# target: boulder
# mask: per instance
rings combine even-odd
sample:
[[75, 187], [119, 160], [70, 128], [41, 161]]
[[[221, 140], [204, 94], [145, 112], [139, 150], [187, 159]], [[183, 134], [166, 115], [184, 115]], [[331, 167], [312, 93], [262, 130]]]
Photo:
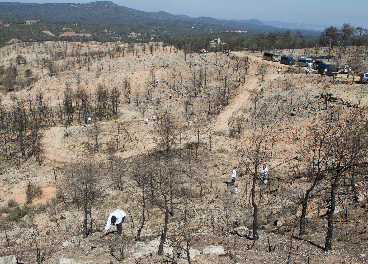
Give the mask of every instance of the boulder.
[[284, 222], [283, 218], [280, 218], [278, 219], [274, 222], [275, 226], [279, 227], [283, 226], [285, 222]]
[[0, 257], [0, 264], [17, 264], [17, 260], [15, 256], [13, 255], [10, 256]]
[[235, 230], [239, 235], [244, 236], [250, 236], [251, 232], [246, 226], [240, 226], [236, 228], [234, 228], [234, 232]]
[[[201, 253], [199, 250], [192, 248], [189, 249], [190, 259], [192, 260], [198, 255], [202, 254]], [[181, 258], [186, 259], [187, 257], [187, 252], [184, 250], [182, 250], [180, 254]]]
[[74, 243], [73, 243], [69, 241], [64, 241], [63, 243], [63, 247], [74, 246]]
[[210, 245], [212, 246], [208, 246], [203, 249], [203, 254], [210, 254], [225, 255], [225, 251], [223, 247], [222, 246], [218, 246]]
[[90, 262], [83, 261], [72, 259], [61, 258], [63, 259], [60, 259], [60, 264], [90, 264]]
[[366, 201], [366, 194], [364, 193], [360, 194], [358, 194], [357, 199], [358, 202], [362, 202]]
[[[155, 253], [157, 253], [160, 242], [160, 239], [158, 238], [149, 242], [142, 243], [136, 244], [140, 245], [138, 249], [132, 254], [133, 258], [137, 259], [138, 258]], [[163, 249], [165, 254], [172, 254], [173, 252], [173, 248], [174, 247], [170, 246], [170, 242], [167, 238], [165, 245], [164, 243], [164, 249]]]

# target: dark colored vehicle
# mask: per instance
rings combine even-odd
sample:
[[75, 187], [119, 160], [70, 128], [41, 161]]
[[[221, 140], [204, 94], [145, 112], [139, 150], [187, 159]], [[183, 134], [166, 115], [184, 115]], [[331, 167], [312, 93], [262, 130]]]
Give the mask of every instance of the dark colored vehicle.
[[280, 58], [278, 54], [271, 53], [267, 52], [264, 52], [263, 56], [263, 60], [264, 59], [268, 61], [272, 61], [275, 62], [280, 61]]
[[297, 66], [298, 65], [300, 67], [312, 67], [313, 65], [313, 60], [311, 58], [307, 58], [302, 57], [298, 58]]
[[327, 74], [325, 75], [331, 76], [336, 75], [338, 74], [338, 70], [336, 66], [332, 64], [328, 64], [322, 63], [318, 65], [318, 73], [322, 75]]
[[361, 73], [360, 78], [360, 83], [368, 83], [368, 73]]
[[318, 66], [321, 64], [324, 64], [324, 62], [320, 60], [315, 60], [314, 65], [314, 69], [318, 70]]
[[293, 57], [288, 56], [284, 55], [282, 55], [280, 60], [280, 64], [291, 65], [295, 65], [295, 59], [294, 61]]
[[272, 61], [272, 58], [274, 54], [272, 54], [274, 53], [264, 52], [263, 57], [263, 59], [270, 61]]

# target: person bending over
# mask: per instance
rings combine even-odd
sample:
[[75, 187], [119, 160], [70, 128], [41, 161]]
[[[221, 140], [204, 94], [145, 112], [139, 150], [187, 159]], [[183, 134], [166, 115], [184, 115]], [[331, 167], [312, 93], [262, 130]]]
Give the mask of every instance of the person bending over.
[[122, 234], [122, 223], [123, 223], [126, 216], [126, 213], [123, 211], [118, 209], [116, 210], [110, 214], [105, 228], [104, 235], [106, 235], [111, 226], [111, 224], [114, 225], [116, 225], [117, 230], [117, 234], [120, 235]]

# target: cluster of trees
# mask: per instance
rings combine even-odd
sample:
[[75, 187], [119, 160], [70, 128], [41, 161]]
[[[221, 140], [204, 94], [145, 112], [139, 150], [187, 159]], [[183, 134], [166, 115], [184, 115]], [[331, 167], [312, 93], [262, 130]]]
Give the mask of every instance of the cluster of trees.
[[[213, 34], [190, 36], [183, 36], [175, 37], [165, 40], [165, 42], [187, 52], [198, 52], [202, 49], [205, 49], [209, 51], [221, 51], [226, 48], [231, 50], [238, 51], [244, 50], [259, 51], [277, 49], [284, 49], [314, 47], [318, 42], [318, 38], [314, 36], [305, 36], [300, 32], [293, 33], [290, 29], [285, 32], [273, 33], [243, 34], [233, 32]], [[210, 41], [218, 38], [222, 40], [223, 44], [215, 46], [210, 46]]]
[[[327, 215], [327, 229], [324, 250], [331, 250], [334, 232], [334, 220], [337, 203], [337, 197], [343, 196], [352, 203], [357, 201], [357, 181], [365, 181], [368, 164], [368, 152], [366, 146], [368, 142], [368, 132], [367, 109], [351, 108], [343, 109], [338, 106], [324, 108], [312, 124], [306, 128], [304, 140], [298, 158], [290, 158], [298, 163], [300, 173], [307, 176], [309, 180], [309, 185], [299, 202], [302, 208], [299, 220], [299, 235], [306, 235], [306, 217], [310, 200], [316, 196], [317, 189], [321, 193], [321, 186], [328, 187], [323, 189], [327, 198], [324, 202], [328, 208]], [[281, 120], [285, 120], [283, 102], [277, 100], [270, 104], [270, 97], [267, 101], [261, 100], [262, 94], [253, 97], [254, 105], [251, 109], [251, 114], [243, 126], [243, 130], [248, 132], [245, 137], [243, 133], [239, 134], [237, 149], [242, 166], [246, 168], [252, 176], [251, 200], [253, 208], [253, 239], [258, 240], [259, 210], [256, 195], [259, 169], [262, 165], [269, 162], [272, 156], [274, 142], [281, 140], [278, 125]], [[348, 218], [348, 208], [345, 207], [345, 217]]]
[[22, 99], [14, 99], [14, 105], [10, 108], [0, 104], [0, 138], [1, 144], [0, 151], [2, 159], [11, 160], [19, 162], [19, 158], [26, 159], [34, 155], [39, 161], [41, 152], [40, 141], [42, 137], [42, 131], [47, 127], [53, 126], [58, 123], [64, 124], [68, 126], [74, 122], [83, 123], [87, 123], [89, 117], [92, 120], [99, 120], [110, 119], [118, 114], [118, 106], [120, 102], [120, 91], [116, 88], [108, 89], [100, 85], [93, 94], [88, 93], [85, 89], [79, 88], [75, 92], [69, 87], [65, 90], [63, 100], [57, 109], [52, 109], [45, 100], [43, 93], [38, 93], [35, 99], [29, 98], [28, 100]]
[[26, 159], [34, 155], [39, 161], [40, 159], [41, 149], [40, 140], [42, 136], [42, 130], [51, 124], [52, 116], [52, 112], [45, 102], [43, 94], [38, 94], [34, 100], [22, 100], [14, 99], [14, 106], [9, 109], [0, 104], [0, 136], [1, 146], [0, 150], [2, 159], [17, 161], [21, 158]]
[[[33, 75], [33, 74], [32, 70], [28, 68], [23, 72], [18, 69], [16, 65], [12, 65], [7, 68], [1, 67], [0, 68], [0, 84], [3, 86], [0, 88], [0, 92], [2, 90], [6, 92], [12, 91], [17, 89], [20, 88], [28, 87], [29, 86], [37, 80]], [[19, 55], [16, 60], [19, 65], [18, 61], [22, 61], [22, 64], [26, 64], [26, 62], [23, 62], [23, 58], [25, 61], [25, 58]]]
[[[105, 193], [101, 190], [109, 185], [113, 188], [127, 192], [140, 206], [139, 217], [132, 222], [138, 222], [135, 237], [140, 242], [142, 230], [146, 227], [148, 219], [159, 212], [163, 215], [158, 253], [163, 254], [164, 245], [169, 235], [179, 253], [182, 249], [187, 253], [187, 257], [190, 263], [189, 250], [193, 236], [193, 231], [200, 228], [189, 221], [195, 212], [194, 202], [202, 200], [204, 193], [204, 175], [205, 171], [201, 170], [206, 160], [196, 159], [196, 151], [191, 145], [183, 144], [178, 140], [184, 124], [180, 124], [179, 119], [167, 111], [163, 111], [154, 127], [154, 133], [158, 140], [155, 148], [141, 153], [135, 157], [124, 159], [112, 156], [105, 162], [95, 160], [90, 157], [85, 157], [81, 163], [69, 165], [65, 169], [64, 194], [66, 199], [75, 203], [84, 211], [83, 232], [86, 237], [93, 229], [92, 208]], [[130, 179], [135, 186], [132, 193], [127, 179]], [[175, 229], [169, 230], [173, 220], [178, 225]], [[109, 177], [102, 177], [102, 175], [109, 175]], [[201, 179], [197, 178], [202, 174]]]
[[340, 29], [336, 27], [331, 26], [331, 27], [325, 29], [323, 33], [321, 33], [320, 41], [320, 45], [333, 47], [336, 46], [346, 46], [350, 45], [359, 46], [368, 44], [367, 30], [361, 27], [354, 27], [347, 23], [345, 23]]
[[[341, 184], [342, 179], [351, 183], [349, 187], [345, 188], [344, 192], [351, 192], [353, 202], [357, 200], [356, 185], [356, 179], [360, 178], [361, 181], [364, 177], [364, 170], [359, 169], [368, 167], [368, 152], [366, 147], [368, 136], [367, 128], [368, 124], [366, 117], [366, 111], [361, 109], [350, 109], [342, 114], [340, 109], [336, 109], [330, 113], [329, 117], [324, 117], [320, 123], [310, 126], [307, 133], [308, 141], [304, 150], [306, 169], [311, 180], [311, 185], [306, 191], [302, 203], [302, 213], [300, 219], [300, 235], [305, 235], [306, 212], [311, 194], [318, 184], [326, 184], [329, 188], [328, 211], [327, 215], [328, 223], [328, 227], [324, 250], [331, 250], [334, 230], [334, 216], [336, 208], [337, 198], [340, 192]], [[348, 213], [346, 210], [345, 216], [347, 219]], [[363, 172], [363, 174], [358, 173], [358, 171]]]
[[[182, 36], [170, 38], [166, 42], [180, 49], [190, 52], [198, 52], [202, 49], [206, 49], [210, 51], [221, 51], [225, 48], [236, 51], [243, 50], [260, 51], [278, 49], [297, 49], [315, 47], [331, 47], [339, 45], [345, 47], [349, 45], [362, 46], [366, 46], [368, 43], [368, 39], [366, 29], [359, 27], [355, 28], [348, 24], [344, 24], [342, 28], [340, 29], [333, 27], [328, 28], [318, 37], [310, 35], [304, 35], [299, 31], [294, 32], [290, 30], [286, 30], [285, 32], [278, 32], [251, 34], [227, 33], [190, 36]], [[217, 46], [210, 46], [209, 42], [219, 36], [224, 43], [225, 44]]]
[[116, 87], [109, 89], [99, 84], [97, 88], [93, 94], [88, 92], [85, 88], [79, 87], [74, 91], [68, 85], [64, 92], [63, 102], [62, 105], [59, 105], [59, 119], [64, 121], [67, 125], [69, 125], [74, 122], [87, 122], [87, 118], [100, 119], [98, 120], [109, 119], [118, 114], [118, 106], [120, 102], [120, 98], [121, 94], [120, 90]]
[[[190, 222], [189, 217], [196, 214], [193, 204], [203, 202], [204, 190], [209, 187], [205, 174], [206, 158], [197, 159], [200, 131], [193, 121], [190, 129], [198, 132], [198, 141], [182, 145], [181, 132], [190, 128], [179, 123], [177, 118], [168, 112], [163, 112], [154, 128], [155, 134], [158, 138], [156, 147], [128, 160], [124, 160], [112, 157], [107, 165], [113, 186], [121, 191], [127, 183], [121, 180], [128, 175], [141, 190], [132, 194], [139, 201], [141, 210], [136, 236], [137, 241], [141, 239], [141, 233], [147, 222], [148, 215], [158, 210], [162, 213], [161, 240], [158, 251], [161, 255], [165, 241], [169, 234], [172, 241], [178, 242], [177, 246], [184, 251], [189, 250], [194, 235], [193, 231], [201, 227]], [[337, 197], [346, 196], [352, 191], [352, 201], [356, 201], [356, 182], [364, 179], [365, 169], [368, 165], [368, 152], [366, 148], [368, 136], [368, 125], [365, 109], [350, 108], [345, 110], [336, 107], [325, 111], [307, 130], [300, 152], [301, 157], [297, 161], [303, 174], [307, 176], [310, 184], [299, 201], [302, 211], [299, 221], [299, 233], [302, 237], [307, 229], [306, 218], [309, 201], [315, 197], [317, 188], [321, 193], [321, 186], [327, 186], [323, 189], [328, 198], [326, 202], [328, 208], [327, 217], [328, 225], [324, 250], [331, 250], [334, 231], [334, 221]], [[242, 119], [242, 129], [238, 136], [236, 147], [239, 159], [240, 170], [247, 172], [252, 183], [250, 197], [253, 210], [253, 227], [252, 238], [255, 244], [259, 237], [258, 233], [260, 212], [258, 206], [264, 207], [258, 197], [259, 184], [258, 180], [260, 167], [269, 161], [275, 154], [273, 147], [275, 141], [279, 140], [279, 121], [284, 119], [286, 101], [280, 100], [271, 105], [256, 94], [252, 100], [254, 104], [248, 119]], [[89, 168], [69, 170], [67, 180], [72, 182], [70, 191], [75, 200], [84, 208], [85, 213], [84, 228], [87, 236], [90, 229], [87, 219], [90, 215], [93, 199], [102, 194], [95, 188], [101, 185], [97, 180], [99, 173], [89, 171], [102, 167], [87, 163]], [[177, 228], [170, 230], [170, 222], [177, 220]], [[212, 150], [205, 147], [201, 152]], [[350, 180], [350, 185], [341, 184]], [[189, 253], [187, 257], [190, 263]]]

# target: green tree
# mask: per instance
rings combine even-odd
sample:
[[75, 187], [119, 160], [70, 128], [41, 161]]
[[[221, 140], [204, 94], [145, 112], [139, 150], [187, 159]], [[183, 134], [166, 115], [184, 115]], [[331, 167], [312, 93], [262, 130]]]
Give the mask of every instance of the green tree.
[[329, 39], [329, 43], [331, 48], [337, 45], [337, 41], [339, 36], [339, 29], [335, 27], [331, 26], [332, 27], [327, 28], [324, 30], [325, 36]]

